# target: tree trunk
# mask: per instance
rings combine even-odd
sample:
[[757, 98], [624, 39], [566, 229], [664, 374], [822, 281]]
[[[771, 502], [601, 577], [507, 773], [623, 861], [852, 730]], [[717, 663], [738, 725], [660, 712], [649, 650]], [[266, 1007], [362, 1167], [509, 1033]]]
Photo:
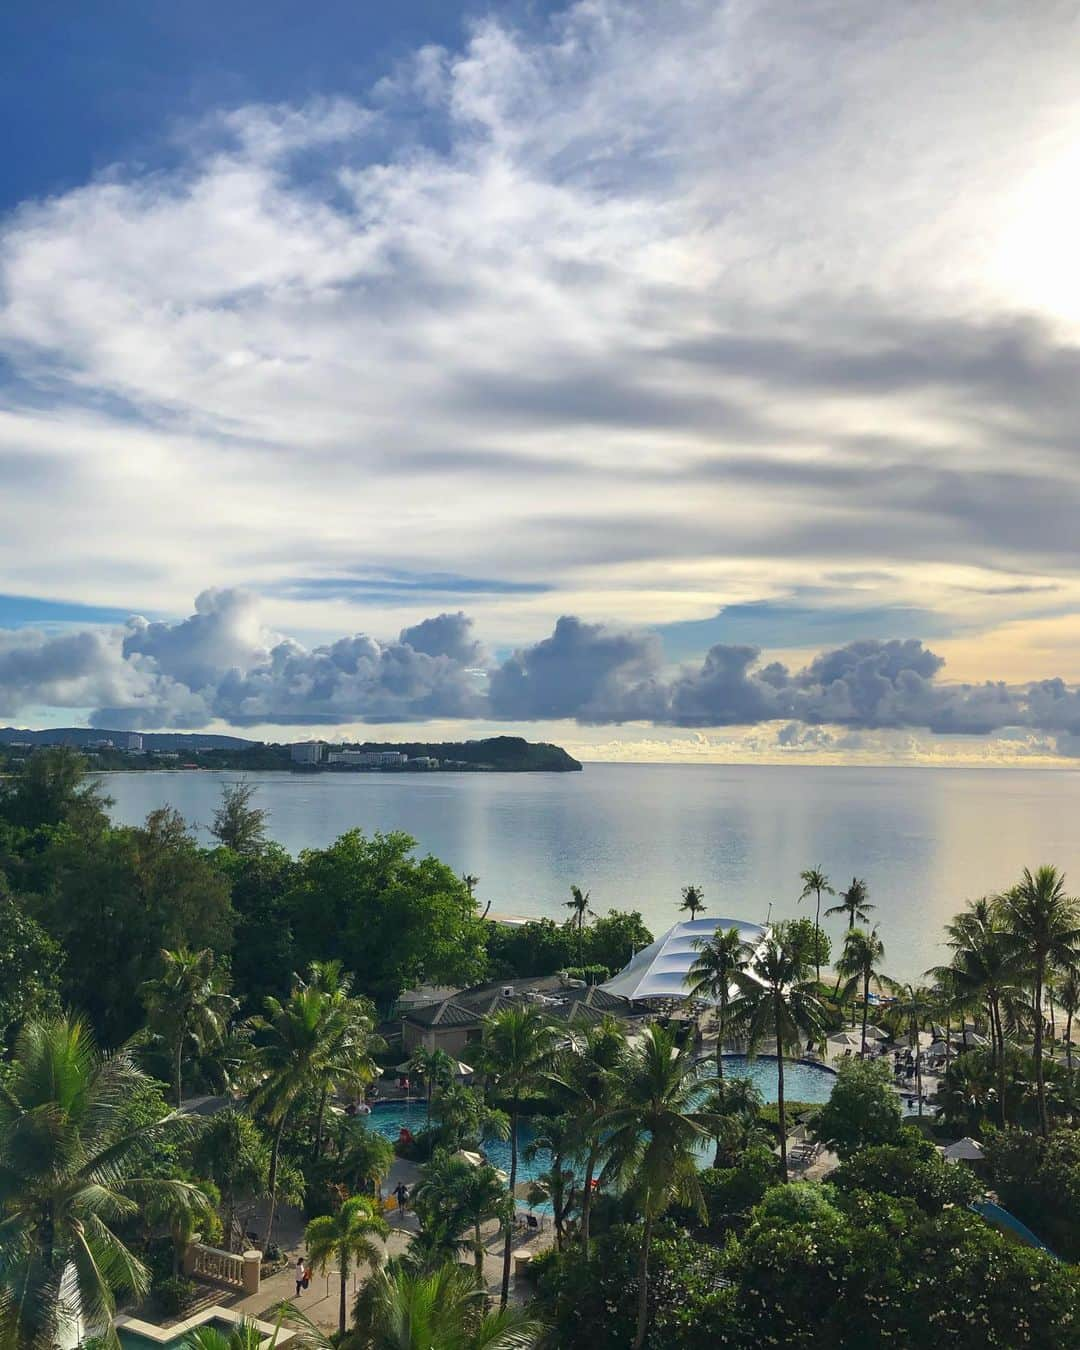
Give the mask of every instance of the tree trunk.
[[819, 888], [816, 892], [815, 937], [815, 961], [816, 981], [820, 986], [820, 916], [821, 892]]
[[653, 1222], [652, 1216], [650, 1213], [645, 1222], [640, 1255], [638, 1265], [638, 1302], [636, 1331], [632, 1350], [642, 1350], [648, 1329], [648, 1271]]
[[590, 1236], [590, 1222], [593, 1199], [593, 1187], [594, 1175], [597, 1158], [597, 1152], [594, 1147], [588, 1154], [585, 1175], [585, 1186], [582, 1202], [581, 1229], [582, 1245], [587, 1255]]
[[[503, 1262], [500, 1296], [500, 1308], [506, 1308], [508, 1301], [513, 1231], [512, 1219], [507, 1223], [504, 1241]], [[512, 1199], [517, 1179], [518, 1155], [518, 1141], [517, 1132], [519, 1108], [517, 1096], [512, 1100], [511, 1121], [511, 1164], [508, 1189]]]
[[325, 1116], [328, 1091], [328, 1086], [325, 1081], [320, 1094], [315, 1139], [313, 1149], [313, 1157], [317, 1161], [321, 1155], [322, 1150]]
[[1039, 1130], [1044, 1139], [1048, 1134], [1048, 1122], [1043, 1061], [1043, 986], [1045, 971], [1045, 959], [1040, 953], [1036, 960], [1034, 994], [1035, 1011], [1034, 1044], [1033, 1048], [1036, 1072]]
[[481, 1227], [481, 1222], [478, 1218], [474, 1227], [474, 1263], [478, 1287], [483, 1287], [483, 1266], [484, 1252]]
[[279, 1163], [280, 1148], [288, 1112], [286, 1111], [282, 1116], [275, 1131], [273, 1138], [268, 1181], [269, 1201], [269, 1207], [263, 1247], [264, 1254], [268, 1249], [271, 1241], [276, 1205], [277, 1180]]
[[178, 1032], [174, 1069], [175, 1079], [176, 1108], [179, 1110], [182, 1105], [182, 1062], [184, 1033], [182, 1027]]
[[723, 1048], [726, 1018], [726, 989], [719, 999], [716, 1010], [717, 1028], [716, 1069], [718, 1079], [723, 1080]]
[[947, 1011], [945, 1024], [946, 1036], [945, 1071], [947, 1077], [951, 1062], [951, 1011]]
[[1004, 1033], [997, 994], [991, 996], [991, 1039], [994, 1050], [998, 1089], [1000, 1122], [1003, 1130], [1007, 1123], [1005, 1054]]
[[786, 1112], [784, 1090], [784, 1064], [781, 1040], [781, 1020], [779, 1004], [779, 996], [777, 996], [776, 1017], [777, 1088], [777, 1098], [782, 1182], [788, 1182], [788, 1168], [786, 1126]]
[[863, 1059], [866, 1055], [866, 1035], [868, 1019], [868, 1014], [869, 972], [864, 973], [863, 990], [863, 1008], [861, 1030], [861, 1047], [860, 1054]]
[[343, 1337], [346, 1330], [347, 1279], [348, 1275], [347, 1263], [344, 1252], [339, 1252], [340, 1281], [339, 1298], [339, 1335]]
[[1073, 1011], [1070, 1006], [1067, 1014], [1066, 1027], [1066, 1051], [1067, 1067], [1070, 1074], [1071, 1075], [1073, 1065], [1072, 1060], [1072, 1035]]

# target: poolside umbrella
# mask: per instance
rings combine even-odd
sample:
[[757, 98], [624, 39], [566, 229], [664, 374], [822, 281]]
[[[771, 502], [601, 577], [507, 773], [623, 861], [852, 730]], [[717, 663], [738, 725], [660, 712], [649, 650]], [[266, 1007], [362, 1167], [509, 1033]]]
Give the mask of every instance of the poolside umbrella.
[[944, 1158], [948, 1161], [981, 1161], [984, 1157], [984, 1150], [981, 1144], [970, 1137], [966, 1137], [946, 1147], [943, 1152]]
[[861, 1036], [857, 1033], [845, 1031], [829, 1037], [829, 1043], [839, 1048], [861, 1048], [862, 1043]]
[[484, 1164], [484, 1160], [480, 1153], [462, 1149], [458, 1149], [452, 1156], [455, 1158], [466, 1162], [473, 1167], [479, 1167]]
[[546, 1197], [548, 1193], [546, 1187], [532, 1179], [526, 1179], [516, 1183], [513, 1193], [516, 1199], [528, 1202], [536, 1192], [542, 1192]]
[[866, 1027], [867, 1040], [885, 1040], [889, 1039], [888, 1033], [875, 1025], [871, 1024]]
[[931, 1057], [945, 1057], [948, 1048], [945, 1042], [941, 1041], [936, 1041], [931, 1044], [926, 1052]]

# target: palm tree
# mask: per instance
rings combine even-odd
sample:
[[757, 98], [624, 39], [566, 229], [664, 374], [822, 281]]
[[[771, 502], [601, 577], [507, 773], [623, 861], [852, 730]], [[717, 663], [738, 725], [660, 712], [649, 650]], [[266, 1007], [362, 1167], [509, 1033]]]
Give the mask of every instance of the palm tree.
[[615, 1103], [614, 1094], [617, 1087], [617, 1071], [626, 1053], [626, 1033], [623, 1025], [611, 1016], [606, 1016], [560, 1056], [550, 1081], [567, 1099], [569, 1116], [575, 1124], [584, 1161], [583, 1189], [580, 1233], [583, 1247], [588, 1250], [592, 1206], [597, 1172], [606, 1144], [606, 1115]]
[[699, 886], [691, 884], [682, 888], [682, 903], [679, 907], [680, 911], [688, 911], [691, 921], [695, 920], [698, 914], [706, 909], [704, 902], [704, 890]]
[[1067, 1067], [1071, 1075], [1073, 1064], [1072, 1029], [1074, 1020], [1080, 1009], [1080, 969], [1074, 965], [1067, 968], [1062, 975], [1058, 988], [1059, 1005], [1066, 1016], [1065, 1041]]
[[[470, 873], [462, 873], [462, 880], [468, 892], [470, 898], [475, 904], [475, 889], [479, 882], [479, 877]], [[491, 907], [491, 901], [489, 898], [480, 917], [485, 920]]]
[[337, 1141], [338, 1154], [333, 1164], [334, 1175], [339, 1178], [355, 1192], [371, 1194], [377, 1201], [381, 1199], [381, 1184], [393, 1165], [395, 1154], [393, 1145], [389, 1139], [374, 1130], [367, 1128], [361, 1120], [344, 1116]]
[[190, 1120], [172, 1115], [153, 1123], [141, 1123], [129, 1112], [129, 1104], [148, 1082], [126, 1047], [107, 1058], [98, 1053], [87, 1025], [74, 1017], [27, 1023], [18, 1036], [0, 1094], [0, 1280], [12, 1297], [0, 1340], [18, 1350], [59, 1344], [79, 1321], [107, 1328], [105, 1340], [116, 1345], [113, 1318], [117, 1293], [145, 1294], [149, 1273], [114, 1229], [167, 1198], [175, 1211], [185, 1206], [197, 1217], [211, 1213], [205, 1194], [192, 1184], [146, 1175], [163, 1145], [191, 1131]]
[[369, 1350], [530, 1350], [538, 1344], [546, 1327], [524, 1308], [504, 1308], [495, 1313], [485, 1312], [486, 1290], [477, 1287], [472, 1273], [448, 1264], [428, 1274], [413, 1274], [393, 1262], [376, 1273], [357, 1298], [356, 1313], [362, 1344]]
[[570, 909], [574, 912], [571, 921], [576, 929], [578, 946], [579, 966], [584, 966], [583, 949], [583, 926], [586, 914], [591, 912], [589, 902], [591, 894], [587, 891], [583, 892], [578, 885], [570, 885], [571, 899], [565, 903], [565, 907]]
[[804, 953], [789, 938], [786, 924], [778, 924], [766, 937], [743, 971], [735, 978], [741, 993], [735, 1011], [740, 1025], [746, 1029], [749, 1053], [754, 1054], [762, 1042], [770, 1039], [775, 1041], [777, 1060], [777, 1099], [780, 1141], [781, 1170], [784, 1181], [788, 1179], [785, 1099], [784, 1092], [784, 1056], [799, 1053], [805, 1038], [821, 1039], [824, 1011], [816, 995], [816, 986], [808, 980], [809, 966]]
[[724, 930], [719, 929], [708, 939], [697, 938], [692, 945], [699, 953], [687, 974], [688, 998], [707, 998], [714, 1004], [717, 1024], [716, 1072], [718, 1079], [723, 1077], [723, 1050], [732, 988], [736, 988], [736, 977], [745, 968], [751, 952], [742, 940], [737, 928], [732, 927]]
[[456, 1081], [438, 1091], [432, 1101], [432, 1117], [438, 1126], [439, 1144], [451, 1152], [459, 1148], [475, 1148], [487, 1140], [507, 1140], [510, 1135], [510, 1124], [508, 1115], [487, 1103], [481, 1090]]
[[141, 993], [149, 1014], [149, 1025], [167, 1047], [172, 1061], [175, 1104], [178, 1109], [182, 1104], [182, 1067], [185, 1053], [198, 1057], [223, 1042], [229, 1020], [239, 1004], [225, 992], [225, 976], [218, 967], [215, 955], [209, 948], [196, 952], [181, 948], [174, 951], [162, 950], [163, 974], [158, 978], [144, 983]]
[[355, 996], [352, 991], [352, 977], [346, 973], [340, 960], [311, 961], [306, 979], [297, 978], [298, 987], [316, 991], [325, 997], [325, 1041], [321, 1051], [324, 1062], [316, 1120], [313, 1157], [321, 1156], [327, 1102], [331, 1090], [344, 1087], [356, 1091], [374, 1079], [379, 1072], [371, 1056], [372, 1051], [384, 1048], [384, 1043], [374, 1034], [375, 1010], [369, 999]]
[[343, 1336], [346, 1329], [346, 1296], [348, 1279], [353, 1261], [367, 1263], [374, 1269], [380, 1261], [382, 1250], [374, 1238], [387, 1238], [390, 1229], [382, 1217], [374, 1213], [371, 1200], [362, 1196], [353, 1196], [345, 1201], [336, 1214], [320, 1216], [309, 1222], [305, 1231], [305, 1242], [314, 1268], [324, 1272], [332, 1261], [336, 1261], [339, 1274], [339, 1300], [338, 1323], [339, 1334]]
[[639, 1044], [629, 1051], [616, 1069], [615, 1106], [607, 1115], [605, 1122], [612, 1161], [608, 1168], [631, 1178], [643, 1222], [637, 1286], [638, 1308], [634, 1350], [641, 1350], [648, 1330], [648, 1274], [650, 1250], [655, 1223], [675, 1199], [705, 1212], [697, 1169], [698, 1148], [714, 1131], [714, 1117], [696, 1107], [703, 1085], [690, 1052], [678, 1049], [671, 1033], [654, 1024], [646, 1029]]
[[328, 1005], [328, 996], [320, 989], [298, 983], [284, 1003], [273, 997], [265, 999], [266, 1015], [250, 1019], [257, 1038], [263, 1078], [251, 1095], [250, 1103], [254, 1111], [263, 1113], [273, 1129], [268, 1187], [269, 1201], [263, 1249], [270, 1244], [276, 1207], [281, 1144], [286, 1125], [296, 1104], [307, 1091], [323, 1089], [329, 1055], [344, 1035], [341, 1010], [334, 1011]]
[[864, 923], [868, 921], [870, 911], [876, 908], [868, 899], [868, 888], [865, 881], [854, 877], [848, 889], [840, 894], [839, 903], [826, 910], [826, 917], [842, 914], [848, 915], [848, 928], [854, 928], [857, 922]]
[[860, 1055], [865, 1058], [869, 1002], [869, 986], [873, 979], [882, 978], [877, 965], [884, 955], [884, 947], [875, 929], [868, 933], [858, 928], [852, 928], [846, 933], [843, 951], [836, 965], [837, 973], [847, 980], [843, 993], [844, 1000], [853, 999], [856, 991], [861, 992], [862, 1000], [861, 1044]]
[[1009, 947], [1028, 973], [1032, 981], [1034, 1016], [1034, 1056], [1040, 1133], [1046, 1138], [1049, 1132], [1043, 1052], [1044, 1028], [1043, 996], [1048, 972], [1052, 965], [1067, 967], [1080, 960], [1080, 911], [1076, 901], [1065, 894], [1065, 877], [1052, 866], [1041, 866], [1034, 875], [1026, 868], [1020, 882], [1000, 898]]
[[533, 1118], [534, 1137], [526, 1147], [525, 1154], [528, 1161], [545, 1156], [550, 1160], [547, 1169], [535, 1179], [528, 1201], [531, 1205], [546, 1202], [551, 1204], [557, 1249], [563, 1250], [566, 1231], [566, 1223], [576, 1196], [575, 1173], [567, 1164], [575, 1153], [581, 1137], [577, 1124], [569, 1115]]
[[513, 1201], [495, 1168], [487, 1164], [477, 1167], [466, 1160], [440, 1150], [423, 1170], [413, 1196], [413, 1203], [425, 1229], [436, 1216], [443, 1216], [454, 1236], [464, 1231], [471, 1231], [471, 1243], [478, 1286], [483, 1286], [484, 1246], [482, 1232], [483, 1223], [496, 1218], [502, 1226], [512, 1218]]
[[835, 889], [831, 886], [829, 878], [819, 866], [800, 872], [800, 878], [803, 883], [803, 889], [799, 898], [801, 902], [813, 893], [816, 897], [815, 928], [815, 978], [820, 984], [820, 932], [821, 898], [822, 894], [835, 895]]
[[432, 1094], [435, 1087], [444, 1087], [453, 1082], [457, 1067], [453, 1058], [441, 1049], [428, 1050], [421, 1045], [415, 1048], [409, 1060], [409, 1069], [424, 1079], [426, 1098], [426, 1120], [430, 1126]]
[[926, 1023], [934, 1014], [936, 1005], [933, 991], [925, 986], [899, 982], [883, 977], [883, 981], [896, 999], [892, 1012], [906, 1032], [909, 1045], [913, 1054], [919, 1117], [923, 1115], [923, 1106], [920, 1033]]
[[724, 1149], [733, 1154], [740, 1153], [753, 1144], [771, 1145], [771, 1138], [760, 1124], [759, 1119], [763, 1099], [759, 1090], [751, 1079], [739, 1076], [716, 1081], [706, 1100], [707, 1110], [716, 1117], [714, 1167], [721, 1167]]
[[[511, 1006], [486, 1018], [482, 1037], [480, 1058], [483, 1071], [496, 1090], [510, 1101], [510, 1126], [511, 1160], [509, 1191], [513, 1194], [518, 1168], [518, 1123], [522, 1097], [541, 1083], [552, 1062], [557, 1042], [556, 1033], [535, 1006]], [[508, 1223], [505, 1234], [500, 1299], [504, 1309], [508, 1299], [513, 1231]]]
[[241, 1196], [260, 1197], [267, 1195], [270, 1160], [270, 1143], [251, 1117], [239, 1111], [229, 1109], [214, 1114], [200, 1131], [195, 1145], [194, 1160], [198, 1173], [213, 1181], [220, 1191], [225, 1217], [225, 1247], [232, 1252], [237, 1229], [236, 1210]]

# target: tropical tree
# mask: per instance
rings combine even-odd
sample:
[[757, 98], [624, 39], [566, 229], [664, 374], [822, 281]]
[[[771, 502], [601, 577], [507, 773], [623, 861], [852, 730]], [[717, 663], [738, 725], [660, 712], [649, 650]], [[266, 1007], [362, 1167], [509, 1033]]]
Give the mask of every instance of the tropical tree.
[[423, 1169], [412, 1199], [424, 1229], [441, 1217], [455, 1237], [464, 1232], [469, 1232], [478, 1286], [483, 1284], [484, 1249], [482, 1224], [496, 1218], [502, 1226], [512, 1219], [513, 1201], [495, 1168], [487, 1164], [477, 1167], [465, 1159], [439, 1150]]
[[209, 832], [224, 846], [243, 856], [251, 856], [259, 853], [266, 845], [266, 832], [267, 811], [251, 806], [257, 790], [255, 784], [241, 783], [221, 785], [221, 801], [215, 813]]
[[163, 1145], [191, 1131], [190, 1121], [172, 1114], [147, 1124], [132, 1113], [132, 1105], [149, 1082], [125, 1048], [106, 1058], [97, 1051], [87, 1025], [75, 1017], [28, 1023], [17, 1037], [12, 1062], [0, 1089], [0, 1284], [11, 1297], [0, 1333], [0, 1343], [18, 1350], [62, 1344], [79, 1322], [102, 1328], [106, 1344], [117, 1345], [113, 1322], [117, 1294], [145, 1294], [149, 1281], [148, 1270], [120, 1238], [116, 1227], [167, 1197], [175, 1209], [187, 1206], [195, 1216], [211, 1213], [206, 1195], [194, 1185], [152, 1176], [152, 1163]]
[[715, 1168], [722, 1167], [726, 1152], [731, 1166], [739, 1154], [754, 1146], [771, 1146], [772, 1139], [760, 1123], [760, 1111], [763, 1104], [763, 1097], [752, 1079], [742, 1076], [717, 1080], [706, 1098], [705, 1105], [707, 1112], [715, 1117], [715, 1150], [713, 1164]]
[[[815, 922], [816, 952], [820, 945], [820, 932], [821, 900], [822, 894], [835, 895], [835, 889], [831, 886], [829, 878], [819, 866], [800, 872], [800, 878], [804, 886], [799, 897], [800, 901], [807, 899], [812, 893], [816, 898]], [[820, 962], [815, 958], [815, 977], [820, 983]]]
[[390, 1264], [376, 1272], [357, 1298], [356, 1313], [359, 1343], [367, 1350], [528, 1350], [538, 1345], [546, 1327], [524, 1308], [505, 1308], [493, 1313], [485, 1312], [486, 1291], [476, 1285], [472, 1273], [449, 1264], [427, 1274], [413, 1274], [399, 1264]]
[[346, 1329], [347, 1307], [346, 1295], [348, 1278], [354, 1261], [368, 1264], [374, 1269], [381, 1259], [382, 1249], [375, 1239], [389, 1236], [389, 1228], [385, 1220], [374, 1212], [371, 1200], [363, 1196], [353, 1196], [345, 1201], [337, 1213], [318, 1217], [309, 1222], [305, 1231], [305, 1242], [313, 1268], [324, 1271], [336, 1260], [339, 1276], [339, 1301], [338, 1322], [339, 1334], [344, 1335]]
[[431, 1114], [438, 1128], [440, 1145], [452, 1152], [460, 1148], [474, 1148], [488, 1140], [507, 1140], [510, 1135], [510, 1122], [507, 1113], [489, 1104], [480, 1089], [454, 1081], [433, 1096]]
[[440, 1048], [429, 1050], [422, 1046], [416, 1046], [408, 1062], [410, 1071], [422, 1077], [425, 1085], [427, 1123], [430, 1124], [432, 1096], [435, 1088], [449, 1086], [455, 1078], [457, 1066], [453, 1058]]
[[525, 1156], [530, 1161], [546, 1156], [549, 1161], [547, 1169], [535, 1178], [528, 1202], [532, 1204], [547, 1202], [551, 1204], [557, 1249], [563, 1250], [567, 1220], [576, 1199], [575, 1173], [569, 1162], [573, 1157], [581, 1140], [581, 1134], [575, 1121], [568, 1115], [533, 1118], [534, 1137], [526, 1147]]
[[903, 983], [882, 976], [882, 981], [895, 998], [891, 1012], [904, 1030], [913, 1056], [918, 1103], [917, 1108], [919, 1116], [923, 1115], [922, 1062], [920, 1032], [935, 1012], [937, 1006], [933, 990], [926, 986], [909, 982]]
[[[511, 1160], [509, 1188], [512, 1195], [516, 1183], [519, 1157], [518, 1126], [522, 1097], [542, 1083], [551, 1066], [557, 1043], [557, 1034], [535, 1006], [512, 1006], [491, 1015], [485, 1021], [480, 1049], [482, 1070], [497, 1092], [510, 1103], [510, 1126]], [[504, 1309], [508, 1299], [511, 1260], [512, 1231], [508, 1223], [504, 1240], [503, 1265], [500, 1298]]]
[[711, 937], [695, 939], [692, 945], [699, 952], [687, 974], [688, 998], [706, 998], [714, 1004], [717, 1029], [716, 1060], [716, 1075], [723, 1077], [723, 1051], [732, 991], [737, 989], [736, 978], [745, 968], [750, 956], [750, 948], [742, 941], [738, 928], [717, 929]]
[[1065, 1042], [1067, 1066], [1071, 1075], [1073, 1064], [1072, 1030], [1075, 1018], [1080, 1009], [1080, 969], [1074, 964], [1062, 973], [1058, 987], [1059, 1004], [1066, 1017]]
[[395, 1156], [393, 1144], [383, 1135], [367, 1127], [362, 1119], [345, 1116], [341, 1120], [337, 1141], [338, 1156], [333, 1160], [334, 1175], [350, 1187], [355, 1192], [371, 1194], [377, 1200], [381, 1200], [381, 1184], [392, 1168]]
[[1026, 868], [1019, 883], [999, 898], [1009, 946], [1030, 977], [1032, 987], [1034, 1014], [1034, 1056], [1040, 1133], [1046, 1138], [1049, 1130], [1044, 1063], [1044, 992], [1048, 970], [1054, 965], [1065, 967], [1076, 964], [1080, 958], [1080, 910], [1076, 901], [1065, 894], [1065, 877], [1052, 866], [1042, 866], [1033, 874]]
[[225, 1247], [232, 1251], [238, 1234], [237, 1211], [243, 1197], [253, 1201], [267, 1195], [271, 1152], [269, 1141], [250, 1115], [228, 1108], [211, 1116], [199, 1133], [194, 1146], [193, 1161], [198, 1172], [214, 1182], [220, 1192], [224, 1213]]
[[631, 1188], [642, 1217], [642, 1235], [637, 1274], [637, 1319], [633, 1350], [642, 1350], [648, 1330], [648, 1283], [650, 1250], [656, 1222], [675, 1200], [696, 1209], [704, 1218], [704, 1203], [698, 1176], [698, 1149], [714, 1131], [714, 1117], [696, 1107], [704, 1084], [690, 1052], [678, 1049], [671, 1032], [652, 1024], [616, 1068], [615, 1107], [608, 1112], [605, 1121], [611, 1158], [607, 1169], [631, 1180]]
[[682, 903], [679, 907], [680, 911], [689, 912], [691, 922], [696, 919], [699, 913], [703, 912], [706, 908], [703, 889], [699, 886], [692, 884], [683, 887], [681, 892], [682, 896]]
[[851, 928], [846, 932], [843, 951], [836, 965], [837, 972], [846, 982], [843, 992], [843, 999], [853, 1001], [857, 991], [862, 996], [861, 1042], [860, 1053], [865, 1058], [869, 1002], [869, 988], [872, 980], [883, 978], [878, 965], [884, 955], [884, 947], [875, 928], [868, 933], [858, 928]]
[[586, 914], [591, 912], [589, 902], [591, 894], [587, 891], [583, 891], [578, 885], [570, 885], [571, 899], [565, 903], [565, 907], [573, 911], [571, 919], [577, 935], [578, 955], [579, 966], [584, 966], [583, 945], [583, 927]]
[[826, 909], [826, 916], [845, 914], [849, 917], [848, 928], [854, 928], [859, 923], [866, 923], [869, 918], [869, 912], [876, 907], [868, 900], [868, 888], [866, 882], [858, 878], [853, 878], [849, 888], [840, 894], [839, 903]]
[[777, 1098], [782, 1178], [788, 1180], [785, 1095], [784, 1090], [784, 1056], [799, 1054], [805, 1039], [821, 1039], [824, 1012], [816, 993], [816, 986], [808, 979], [809, 966], [802, 948], [789, 942], [785, 924], [777, 924], [735, 979], [741, 991], [736, 1010], [739, 1025], [746, 1031], [749, 1052], [753, 1055], [764, 1041], [775, 1042], [777, 1069]]
[[230, 1018], [238, 1007], [237, 1001], [226, 992], [227, 979], [211, 949], [194, 952], [181, 948], [175, 951], [162, 950], [163, 971], [160, 977], [143, 983], [142, 996], [148, 1012], [150, 1030], [159, 1037], [169, 1052], [172, 1068], [175, 1103], [178, 1108], [182, 1105], [182, 1069], [185, 1056], [200, 1057], [224, 1041]]

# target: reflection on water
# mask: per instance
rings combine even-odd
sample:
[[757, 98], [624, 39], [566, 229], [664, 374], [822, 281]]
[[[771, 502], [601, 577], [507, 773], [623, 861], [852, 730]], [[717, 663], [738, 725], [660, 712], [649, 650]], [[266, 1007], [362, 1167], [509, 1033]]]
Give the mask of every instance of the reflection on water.
[[[1080, 813], [1080, 773], [1064, 770], [867, 768], [592, 764], [581, 775], [246, 775], [271, 815], [271, 833], [291, 851], [324, 845], [346, 829], [404, 829], [456, 869], [479, 875], [478, 898], [498, 911], [566, 917], [562, 906], [572, 882], [590, 889], [594, 909], [637, 907], [657, 934], [674, 921], [683, 884], [703, 885], [709, 913], [760, 920], [813, 912], [797, 902], [800, 870], [821, 863], [839, 890], [857, 873], [867, 879], [892, 973], [907, 979], [940, 960], [941, 925], [966, 898], [1004, 887], [1026, 866], [1052, 860], [1080, 881], [1080, 843], [1074, 823]], [[237, 774], [165, 772], [105, 775], [117, 819], [134, 824], [156, 806], [171, 804], [200, 827], [211, 821], [222, 781], [236, 781]], [[829, 928], [838, 939], [842, 926], [832, 919]]]

